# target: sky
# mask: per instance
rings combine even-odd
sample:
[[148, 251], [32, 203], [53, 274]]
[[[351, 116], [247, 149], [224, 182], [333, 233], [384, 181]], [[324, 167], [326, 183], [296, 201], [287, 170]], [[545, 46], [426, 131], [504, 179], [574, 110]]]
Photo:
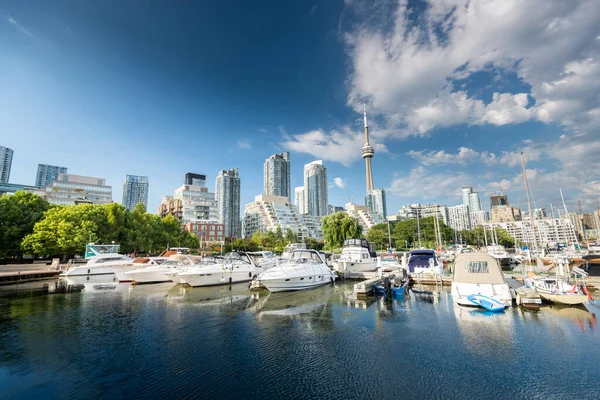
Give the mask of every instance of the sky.
[[368, 108], [370, 140], [375, 149], [373, 164], [374, 185], [387, 191], [388, 214], [395, 214], [402, 205], [416, 203], [461, 204], [460, 187], [471, 186], [480, 193], [484, 209], [489, 209], [489, 195], [503, 190], [512, 205], [527, 209], [520, 155], [523, 151], [535, 207], [560, 206], [560, 187], [571, 212], [580, 200], [585, 212], [594, 210], [600, 190], [600, 2], [593, 0], [485, 0], [390, 1], [380, 0], [277, 1], [209, 0], [199, 2], [38, 0], [4, 0], [0, 5], [0, 145], [14, 149], [11, 183], [34, 184], [38, 163], [66, 166], [69, 173], [106, 178], [119, 202], [126, 173], [150, 177], [148, 211], [156, 212], [160, 200], [182, 184], [185, 172], [205, 173], [211, 191], [219, 169], [239, 168], [242, 207], [263, 192], [263, 161], [273, 153], [291, 151], [292, 187], [303, 185], [303, 165], [321, 158], [328, 169], [329, 204], [362, 203], [365, 195], [365, 165], [361, 155], [363, 103]]

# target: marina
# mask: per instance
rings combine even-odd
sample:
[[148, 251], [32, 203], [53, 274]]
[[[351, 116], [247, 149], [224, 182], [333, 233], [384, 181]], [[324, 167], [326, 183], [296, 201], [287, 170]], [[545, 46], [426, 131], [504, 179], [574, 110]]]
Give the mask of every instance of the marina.
[[[545, 305], [536, 313], [512, 306], [499, 313], [454, 305], [447, 287], [428, 298], [411, 292], [401, 299], [353, 298], [353, 282], [340, 282], [306, 291], [277, 293], [248, 291], [248, 284], [195, 288], [169, 283], [138, 285], [117, 283], [92, 289], [62, 288], [53, 281], [1, 287], [0, 292], [1, 349], [0, 376], [4, 398], [98, 398], [131, 397], [156, 398], [197, 396], [259, 398], [303, 397], [344, 398], [410, 397], [415, 398], [565, 398], [595, 399], [600, 388], [596, 366], [600, 352], [597, 326], [598, 304], [568, 308]], [[551, 361], [574, 366], [577, 379]], [[402, 385], [386, 385], [386, 381], [400, 375]]]

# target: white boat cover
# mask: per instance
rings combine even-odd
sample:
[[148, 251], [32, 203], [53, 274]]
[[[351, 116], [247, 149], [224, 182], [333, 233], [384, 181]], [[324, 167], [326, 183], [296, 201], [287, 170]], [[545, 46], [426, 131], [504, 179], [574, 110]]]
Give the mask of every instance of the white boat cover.
[[505, 282], [502, 270], [497, 260], [492, 255], [485, 253], [476, 252], [472, 253], [463, 253], [458, 255], [455, 259], [453, 277], [453, 281], [459, 283], [486, 284], [504, 284]]

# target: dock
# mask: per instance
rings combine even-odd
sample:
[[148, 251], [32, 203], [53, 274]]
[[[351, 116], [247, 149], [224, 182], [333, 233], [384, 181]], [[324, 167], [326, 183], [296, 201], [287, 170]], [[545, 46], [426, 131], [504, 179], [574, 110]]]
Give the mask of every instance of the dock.
[[505, 280], [509, 287], [515, 291], [516, 295], [516, 305], [520, 305], [524, 308], [531, 309], [539, 309], [540, 305], [542, 304], [542, 300], [539, 294], [533, 289], [526, 286], [520, 282], [513, 278], [506, 278]]
[[358, 298], [365, 297], [369, 295], [373, 292], [373, 286], [380, 280], [379, 276], [374, 278], [368, 279], [355, 284], [354, 285], [354, 293]]
[[0, 285], [8, 285], [17, 283], [34, 281], [48, 279], [53, 279], [57, 278], [61, 271], [53, 270], [24, 270], [20, 271], [0, 272]]

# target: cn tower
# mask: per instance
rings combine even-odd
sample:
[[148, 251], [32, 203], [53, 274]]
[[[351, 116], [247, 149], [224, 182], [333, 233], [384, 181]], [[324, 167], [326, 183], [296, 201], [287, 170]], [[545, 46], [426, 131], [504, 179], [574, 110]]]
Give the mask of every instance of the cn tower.
[[362, 149], [362, 156], [366, 161], [366, 187], [367, 195], [373, 191], [373, 183], [371, 163], [371, 159], [374, 155], [374, 149], [369, 143], [368, 127], [367, 122], [366, 104], [364, 104], [364, 125], [365, 143]]

